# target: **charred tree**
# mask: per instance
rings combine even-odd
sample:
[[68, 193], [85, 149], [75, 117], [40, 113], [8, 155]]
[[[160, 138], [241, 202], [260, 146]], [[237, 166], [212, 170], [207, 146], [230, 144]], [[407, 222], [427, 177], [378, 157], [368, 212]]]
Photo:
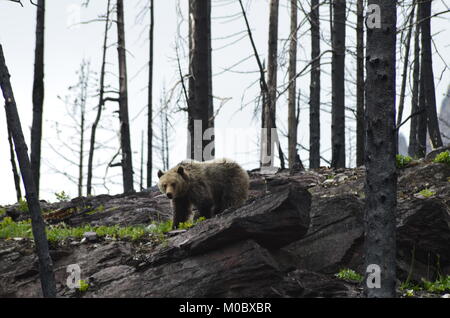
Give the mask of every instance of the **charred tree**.
[[365, 164], [366, 168], [365, 195], [365, 259], [367, 271], [380, 277], [379, 285], [373, 281], [369, 273], [366, 277], [365, 292], [368, 297], [395, 297], [396, 269], [396, 229], [395, 224], [397, 184], [397, 177], [395, 160], [396, 150], [395, 129], [396, 67], [396, 1], [369, 0], [369, 7], [374, 4], [380, 9], [368, 14], [370, 19], [372, 14], [379, 21], [379, 25], [367, 24], [366, 70], [367, 74], [366, 85], [371, 88], [366, 90], [366, 110], [365, 115], [367, 126]]
[[42, 291], [44, 297], [56, 297], [56, 285], [53, 270], [53, 266], [49, 251], [48, 243], [45, 230], [45, 224], [42, 218], [40, 204], [34, 183], [34, 179], [28, 154], [28, 150], [22, 130], [19, 116], [13, 92], [10, 81], [10, 75], [6, 65], [2, 47], [0, 43], [0, 85], [5, 102], [6, 118], [9, 125], [12, 136], [25, 190], [27, 202], [31, 219], [32, 230], [36, 248], [39, 264], [39, 268]]
[[357, 0], [357, 17], [356, 36], [357, 64], [356, 77], [357, 109], [356, 113], [357, 121], [357, 130], [356, 153], [356, 162], [357, 166], [364, 165], [364, 145], [365, 141], [364, 126], [364, 104], [365, 102], [364, 97], [365, 91], [364, 68], [364, 0]]
[[108, 33], [110, 21], [110, 0], [108, 0], [107, 4], [107, 8], [105, 26], [103, 42], [102, 60], [100, 73], [99, 88], [99, 100], [97, 108], [97, 113], [91, 129], [90, 144], [88, 159], [87, 180], [87, 194], [88, 196], [92, 194], [93, 161], [95, 148], [96, 138], [96, 133], [101, 117], [103, 108], [105, 103], [104, 99], [105, 79], [106, 55], [107, 51], [107, 47]]
[[8, 138], [10, 153], [10, 158], [12, 170], [14, 181], [16, 191], [17, 203], [18, 201], [19, 203], [22, 198], [21, 188], [20, 183], [20, 176], [17, 168], [14, 150], [14, 148], [11, 131], [10, 127], [9, 122], [7, 122]]
[[149, 39], [149, 63], [148, 86], [148, 113], [147, 124], [148, 122], [147, 131], [147, 166], [146, 164], [147, 172], [147, 180], [146, 184], [149, 189], [152, 185], [152, 178], [153, 156], [153, 64], [154, 36], [154, 0], [150, 0], [150, 16]]
[[[415, 29], [414, 40], [414, 48], [413, 75], [412, 100], [411, 98], [411, 115], [410, 132], [409, 139], [408, 154], [412, 157], [419, 157], [418, 130], [418, 125], [419, 121], [423, 114], [419, 114], [419, 89], [420, 67], [420, 24], [416, 23]], [[417, 5], [416, 12], [416, 21], [418, 21], [419, 8]]]
[[[263, 104], [264, 120], [263, 128], [265, 128], [266, 132], [264, 137], [262, 150], [265, 155], [272, 159], [268, 162], [263, 162], [263, 166], [269, 166], [273, 165], [274, 151], [272, 142], [272, 129], [276, 127], [276, 118], [277, 70], [277, 59], [278, 37], [278, 20], [279, 0], [270, 0], [269, 26], [268, 45], [267, 85], [268, 93], [264, 99], [265, 103]], [[284, 160], [281, 156], [279, 160]]]
[[298, 13], [297, 0], [291, 0], [290, 40], [289, 57], [289, 84], [290, 82], [288, 97], [288, 150], [289, 148], [288, 156], [289, 168], [291, 173], [298, 169], [298, 164], [296, 164], [298, 159], [297, 146], [297, 129], [298, 123], [296, 113], [296, 70], [297, 48], [297, 19]]
[[345, 62], [346, 12], [346, 0], [333, 0], [333, 18], [332, 41], [332, 48], [333, 52], [332, 57], [332, 162], [331, 166], [334, 168], [344, 168], [346, 159], [345, 156]]
[[44, 87], [44, 37], [45, 15], [45, 0], [38, 0], [37, 3], [36, 28], [35, 35], [36, 33], [35, 52], [34, 74], [33, 89], [33, 115], [31, 131], [31, 147], [30, 160], [33, 176], [35, 183], [37, 196], [39, 197], [40, 166], [41, 156], [42, 125], [43, 115]]
[[310, 142], [309, 165], [310, 169], [316, 169], [320, 167], [320, 74], [321, 76], [320, 67], [320, 31], [319, 8], [319, 0], [311, 0], [311, 7], [310, 19], [311, 27], [311, 58], [312, 62], [311, 67], [310, 94]]
[[437, 115], [434, 78], [432, 62], [431, 33], [431, 10], [432, 0], [421, 0], [419, 3], [419, 19], [421, 27], [421, 44], [422, 48], [421, 55], [421, 78], [424, 83], [425, 107], [426, 108], [427, 124], [429, 134], [432, 145], [435, 149], [443, 145], [439, 127], [439, 123]]
[[206, 154], [206, 159], [203, 152], [209, 141], [203, 138], [205, 132], [211, 124], [210, 120], [212, 106], [210, 104], [212, 100], [211, 95], [211, 64], [209, 60], [211, 56], [210, 51], [211, 47], [210, 40], [211, 14], [210, 0], [189, 0], [189, 68], [190, 74], [189, 78], [188, 103], [188, 130], [189, 134], [188, 151], [187, 157], [201, 161], [209, 159], [210, 154]]
[[128, 105], [127, 75], [126, 60], [125, 32], [123, 0], [117, 0], [117, 14], [118, 52], [119, 74], [119, 112], [120, 128], [121, 148], [122, 158], [121, 162], [123, 178], [124, 193], [134, 192], [133, 177], [132, 156], [130, 136]]

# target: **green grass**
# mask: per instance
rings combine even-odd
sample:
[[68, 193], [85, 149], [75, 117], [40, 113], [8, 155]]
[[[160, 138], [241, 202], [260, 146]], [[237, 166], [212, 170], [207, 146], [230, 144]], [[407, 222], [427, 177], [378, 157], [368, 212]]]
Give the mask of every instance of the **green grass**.
[[402, 168], [406, 167], [409, 163], [411, 163], [413, 159], [409, 156], [405, 156], [398, 154], [396, 156], [396, 164], [397, 168]]
[[426, 198], [428, 198], [433, 196], [437, 193], [427, 188], [425, 189], [424, 189], [417, 194], [419, 194]]
[[[63, 223], [55, 225], [51, 225], [46, 228], [47, 235], [49, 242], [57, 242], [69, 237], [81, 239], [85, 232], [96, 232], [98, 237], [105, 237], [107, 236], [115, 238], [137, 240], [146, 237], [154, 236], [157, 239], [161, 239], [163, 234], [170, 231], [172, 228], [172, 221], [165, 221], [167, 222], [155, 223], [154, 227], [149, 228], [145, 226], [131, 226], [121, 227], [117, 225], [111, 226], [96, 226], [86, 225], [78, 227], [69, 227]], [[33, 239], [31, 224], [30, 220], [15, 222], [9, 217], [5, 217], [0, 223], [0, 238], [9, 239], [17, 237]], [[187, 229], [204, 220], [204, 218], [200, 218], [193, 222], [180, 223], [179, 229]]]
[[363, 277], [363, 276], [353, 270], [349, 269], [342, 269], [340, 272], [335, 275], [337, 277], [341, 279], [346, 280], [357, 282], [362, 282], [364, 278]]
[[[172, 230], [173, 223], [171, 219], [167, 221], [163, 222], [156, 223], [158, 222], [153, 222], [152, 225], [154, 225], [150, 230], [152, 233], [163, 234], [168, 232]], [[182, 230], [186, 230], [198, 223], [204, 221], [205, 219], [204, 217], [200, 217], [192, 222], [188, 221], [189, 222], [181, 222], [178, 227], [178, 229]]]
[[7, 214], [6, 213], [6, 209], [4, 208], [0, 208], [0, 216]]
[[435, 163], [443, 163], [450, 164], [450, 151], [446, 151], [437, 155], [433, 161]]

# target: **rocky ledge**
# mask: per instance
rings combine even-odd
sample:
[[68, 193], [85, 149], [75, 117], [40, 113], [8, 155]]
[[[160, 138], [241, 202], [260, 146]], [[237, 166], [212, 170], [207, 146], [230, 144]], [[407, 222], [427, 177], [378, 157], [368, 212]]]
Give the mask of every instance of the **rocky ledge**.
[[[68, 238], [51, 244], [51, 252], [57, 281], [58, 295], [63, 297], [362, 297], [362, 283], [340, 279], [335, 275], [342, 269], [353, 269], [360, 274], [364, 273], [363, 244], [364, 168], [333, 170], [323, 168], [291, 175], [283, 172], [268, 177], [252, 172], [250, 197], [244, 206], [234, 210], [227, 210], [222, 215], [200, 222], [189, 229], [166, 233], [162, 240], [139, 239], [135, 240], [90, 234], [89, 239]], [[450, 275], [450, 164], [420, 162], [399, 170], [397, 225], [398, 271], [399, 285], [406, 281], [420, 283], [422, 278], [432, 281], [439, 275]], [[51, 224], [63, 222], [69, 227], [111, 225], [126, 226], [145, 225], [170, 219], [169, 201], [154, 188], [146, 192], [126, 195], [79, 198], [67, 202], [50, 204], [43, 202], [47, 222]], [[37, 261], [32, 240], [23, 238], [0, 239], [0, 297], [37, 297], [41, 295]], [[81, 269], [81, 276], [87, 287], [83, 289], [70, 289], [67, 285], [67, 267], [71, 264], [78, 264]], [[6, 207], [6, 214], [0, 218], [10, 217], [16, 221], [26, 219], [26, 215], [16, 205]], [[423, 292], [421, 296], [440, 297], [445, 293], [435, 294]], [[101, 213], [91, 213], [101, 208]]]

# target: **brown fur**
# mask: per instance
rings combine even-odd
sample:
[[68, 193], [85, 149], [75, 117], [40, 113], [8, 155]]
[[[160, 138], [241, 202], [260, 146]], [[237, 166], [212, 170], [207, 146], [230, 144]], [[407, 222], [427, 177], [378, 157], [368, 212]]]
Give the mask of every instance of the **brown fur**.
[[185, 160], [166, 172], [158, 171], [159, 182], [158, 186], [161, 192], [167, 195], [172, 200], [173, 214], [173, 227], [176, 228], [180, 222], [186, 222], [192, 215], [192, 204], [198, 209], [200, 216], [209, 218], [224, 211], [226, 208], [239, 206], [248, 198], [249, 178], [247, 172], [240, 167], [236, 162], [228, 159], [221, 159], [203, 162], [199, 162], [191, 160]]

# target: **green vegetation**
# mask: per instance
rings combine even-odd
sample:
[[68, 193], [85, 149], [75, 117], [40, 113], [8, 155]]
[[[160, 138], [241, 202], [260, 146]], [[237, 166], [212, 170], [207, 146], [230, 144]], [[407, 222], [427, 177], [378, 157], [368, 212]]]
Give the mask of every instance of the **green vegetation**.
[[86, 213], [86, 215], [90, 215], [100, 212], [104, 212], [105, 210], [105, 209], [104, 205], [99, 205], [99, 206], [95, 208], [95, 209], [91, 211]]
[[23, 213], [28, 213], [29, 209], [28, 211], [28, 205], [26, 200], [22, 199], [20, 199], [18, 203], [19, 205], [18, 210]]
[[87, 291], [89, 287], [89, 282], [88, 284], [85, 280], [81, 280], [79, 281], [80, 285], [78, 289], [81, 292], [85, 292]]
[[450, 275], [445, 276], [440, 276], [435, 282], [431, 282], [424, 279], [422, 279], [422, 284], [413, 284], [409, 282], [405, 282], [400, 285], [400, 290], [405, 291], [405, 295], [409, 297], [414, 296], [414, 292], [421, 291], [425, 291], [433, 293], [441, 293], [450, 291]]
[[0, 208], [0, 216], [7, 214], [6, 213], [6, 209], [4, 208]]
[[[162, 234], [166, 233], [172, 230], [172, 226], [173, 224], [172, 220], [168, 220], [168, 221], [156, 223], [157, 222], [153, 222], [150, 229], [151, 233]], [[178, 229], [182, 230], [186, 230], [198, 223], [204, 221], [205, 219], [204, 217], [200, 217], [192, 222], [191, 221], [185, 222], [181, 222], [178, 227]]]
[[424, 189], [417, 194], [419, 194], [426, 198], [428, 198], [433, 196], [437, 193], [427, 188], [425, 189]]
[[70, 197], [64, 192], [66, 191], [63, 191], [59, 192], [55, 192], [54, 194], [56, 198], [59, 202], [64, 202], [70, 200]]
[[362, 282], [364, 278], [363, 277], [363, 276], [353, 270], [349, 269], [342, 269], [340, 272], [335, 275], [337, 277], [341, 279], [356, 282]]
[[[96, 226], [86, 225], [78, 227], [69, 227], [63, 223], [48, 226], [46, 230], [48, 239], [51, 242], [57, 242], [69, 237], [81, 239], [85, 232], [96, 232], [99, 237], [107, 237], [136, 240], [146, 237], [151, 237], [157, 239], [161, 239], [163, 234], [170, 231], [172, 228], [172, 221], [167, 221], [165, 222], [157, 223], [154, 227], [136, 226], [131, 226], [121, 227], [117, 225], [111, 226]], [[5, 217], [0, 223], [0, 238], [9, 239], [16, 237], [27, 238], [32, 238], [31, 220], [15, 222], [9, 217]], [[187, 229], [204, 220], [204, 218], [200, 218], [193, 222], [180, 223], [179, 229]]]
[[441, 153], [437, 155], [433, 161], [435, 163], [443, 163], [450, 164], [450, 151], [447, 150], [447, 151]]
[[406, 167], [409, 163], [411, 163], [413, 159], [409, 156], [405, 156], [398, 154], [396, 156], [396, 164], [397, 168], [402, 168]]
[[425, 290], [429, 291], [430, 292], [443, 292], [450, 291], [450, 275], [448, 275], [444, 277], [440, 275], [439, 279], [434, 282], [431, 282], [426, 280], [422, 280]]

